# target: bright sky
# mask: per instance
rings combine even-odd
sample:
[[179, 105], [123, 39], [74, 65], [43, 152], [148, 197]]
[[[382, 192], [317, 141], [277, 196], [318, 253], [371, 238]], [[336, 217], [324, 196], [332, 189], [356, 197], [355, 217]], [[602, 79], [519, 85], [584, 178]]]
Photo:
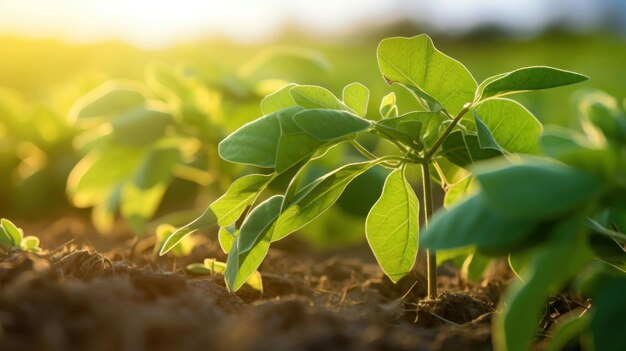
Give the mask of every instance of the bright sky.
[[463, 30], [482, 23], [500, 23], [521, 31], [532, 31], [540, 28], [555, 19], [573, 19], [579, 24], [585, 26], [599, 19], [601, 6], [597, 5], [611, 0], [393, 0], [161, 0], [0, 0], [0, 34], [16, 34], [45, 37], [55, 36], [74, 41], [94, 41], [113, 38], [121, 39], [146, 47], [162, 47], [181, 40], [188, 40], [216, 33], [221, 33], [237, 40], [250, 41], [267, 38], [274, 34], [287, 22], [298, 23], [308, 30], [322, 35], [345, 30], [358, 23], [384, 23], [402, 16], [430, 24], [442, 30]]

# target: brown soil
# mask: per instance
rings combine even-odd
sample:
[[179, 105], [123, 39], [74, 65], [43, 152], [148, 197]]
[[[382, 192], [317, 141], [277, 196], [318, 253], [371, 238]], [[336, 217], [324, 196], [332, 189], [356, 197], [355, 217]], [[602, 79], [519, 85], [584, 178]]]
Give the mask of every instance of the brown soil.
[[[180, 268], [208, 257], [223, 258], [217, 246], [209, 241], [198, 246], [190, 256], [180, 261], [153, 257], [151, 239], [124, 241], [123, 237], [97, 238], [81, 221], [63, 220], [39, 232], [45, 248], [52, 249], [40, 255], [18, 252], [0, 253], [0, 350], [273, 350], [491, 350], [490, 320], [504, 285], [510, 276], [498, 270], [480, 284], [469, 284], [459, 279], [457, 271], [445, 266], [441, 268], [439, 286], [443, 292], [437, 300], [424, 300], [424, 283], [418, 274], [407, 277], [396, 285], [387, 280], [365, 249], [346, 250], [329, 256], [315, 253], [294, 239], [290, 247], [273, 248], [261, 268], [265, 290], [263, 294], [245, 287], [235, 295], [226, 290], [221, 276], [192, 276]], [[71, 240], [55, 248], [46, 244]], [[35, 229], [27, 229], [28, 234], [36, 234]]]

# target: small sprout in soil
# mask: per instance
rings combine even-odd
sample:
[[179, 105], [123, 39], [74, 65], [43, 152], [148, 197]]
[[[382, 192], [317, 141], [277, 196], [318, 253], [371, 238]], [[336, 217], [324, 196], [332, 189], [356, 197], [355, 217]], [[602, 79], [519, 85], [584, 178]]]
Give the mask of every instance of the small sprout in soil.
[[2, 218], [0, 221], [0, 246], [6, 249], [12, 249], [16, 248], [25, 251], [34, 253], [38, 253], [42, 250], [39, 246], [40, 242], [39, 238], [34, 236], [24, 236], [23, 230], [7, 219]]

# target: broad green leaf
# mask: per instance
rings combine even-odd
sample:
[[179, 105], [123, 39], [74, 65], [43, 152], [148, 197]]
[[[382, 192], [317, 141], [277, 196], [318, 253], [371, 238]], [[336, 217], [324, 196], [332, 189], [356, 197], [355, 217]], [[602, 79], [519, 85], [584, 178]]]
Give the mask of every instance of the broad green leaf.
[[612, 264], [619, 265], [624, 265], [626, 262], [626, 250], [621, 243], [612, 238], [596, 232], [592, 231], [589, 236], [589, 246], [599, 259]]
[[[281, 239], [286, 236], [301, 228], [319, 216], [334, 204], [349, 183], [355, 178], [377, 164], [377, 162], [367, 162], [351, 164], [342, 167], [317, 179], [313, 182], [296, 192], [292, 190], [288, 189], [286, 194], [293, 194], [292, 196], [286, 197], [282, 206], [282, 212], [276, 222], [274, 232], [272, 239], [274, 241]], [[293, 183], [289, 187], [298, 185]]]
[[578, 108], [581, 116], [580, 121], [585, 133], [594, 144], [602, 146], [608, 141], [620, 145], [626, 141], [626, 117], [619, 107], [617, 100], [613, 97], [601, 91], [594, 91], [583, 95], [578, 104]]
[[221, 227], [218, 233], [218, 241], [223, 252], [228, 254], [232, 247], [235, 242], [239, 232], [234, 225], [231, 225], [227, 227]]
[[[184, 257], [189, 255], [194, 247], [194, 243], [189, 236], [184, 239], [178, 242], [171, 250], [172, 254], [177, 257]], [[174, 226], [167, 224], [161, 224], [156, 228], [157, 246], [156, 250], [160, 250], [165, 242], [165, 240], [171, 236], [176, 230]]]
[[425, 102], [425, 107], [430, 111], [437, 111], [443, 108], [453, 115], [458, 114], [463, 109], [464, 105], [473, 101], [477, 86], [476, 82], [470, 73], [462, 64], [437, 50], [434, 46], [431, 39], [427, 35], [423, 34], [410, 38], [395, 37], [383, 40], [378, 46], [378, 60], [379, 68], [385, 79], [391, 83], [399, 83], [405, 86], [419, 98]]
[[191, 222], [184, 226], [179, 228], [166, 239], [159, 253], [160, 257], [171, 250], [182, 240], [186, 237], [194, 232], [199, 229], [207, 228], [216, 224], [217, 224], [217, 218], [214, 213], [210, 208], [207, 208], [203, 214]]
[[546, 339], [545, 351], [560, 351], [565, 350], [569, 343], [589, 330], [590, 322], [591, 324], [592, 314], [588, 313], [579, 316], [572, 316], [566, 319], [560, 321], [554, 326], [556, 329], [550, 337]]
[[257, 270], [267, 253], [272, 239], [274, 227], [273, 223], [280, 212], [281, 205], [283, 200], [283, 196], [277, 195], [263, 202], [252, 211], [242, 226], [240, 233], [237, 237], [236, 243], [232, 246], [227, 259], [227, 267], [225, 273], [225, 282], [230, 291], [237, 291]]
[[488, 129], [496, 144], [506, 151], [513, 153], [517, 153], [540, 154], [539, 140], [543, 129], [540, 122], [533, 116], [531, 112], [515, 101], [507, 99], [491, 99], [483, 102], [475, 108], [478, 137], [483, 141], [480, 146], [493, 148], [493, 142], [488, 145], [483, 145], [489, 138], [485, 131], [480, 128], [479, 121], [483, 122]]
[[471, 167], [476, 162], [499, 157], [503, 155], [499, 150], [481, 148], [478, 140], [478, 136], [473, 134], [465, 134], [461, 131], [457, 130], [449, 134], [442, 145], [441, 154], [443, 156], [453, 163], [463, 168]]
[[398, 108], [396, 104], [396, 96], [394, 92], [391, 92], [383, 97], [380, 104], [379, 111], [382, 118], [387, 118], [398, 117], [399, 113]]
[[500, 96], [520, 92], [546, 89], [574, 84], [587, 80], [588, 77], [574, 72], [543, 66], [536, 66], [534, 67], [527, 67], [518, 69], [514, 71], [489, 78], [481, 84], [478, 90], [480, 94], [480, 98], [483, 99], [494, 96]]
[[268, 168], [274, 168], [276, 164], [276, 156], [278, 143], [280, 138], [281, 130], [278, 116], [282, 114], [292, 115], [302, 110], [302, 107], [291, 107], [273, 112], [258, 119], [244, 125], [231, 134], [219, 143], [218, 149], [220, 157], [229, 162], [245, 164]]
[[595, 350], [617, 350], [623, 348], [626, 343], [626, 333], [624, 333], [626, 326], [624, 315], [626, 312], [626, 301], [624, 298], [624, 291], [626, 291], [626, 278], [622, 275], [607, 284], [593, 299], [595, 310], [590, 326], [593, 336]]
[[34, 236], [27, 236], [22, 239], [22, 240], [20, 244], [21, 249], [25, 251], [36, 253], [40, 252], [42, 248], [39, 248], [40, 242], [39, 238]]
[[507, 252], [517, 247], [533, 234], [535, 227], [535, 223], [531, 221], [509, 219], [490, 209], [484, 196], [480, 194], [468, 198], [448, 209], [438, 211], [429, 223], [429, 227], [420, 235], [420, 246], [431, 249], [448, 249], [473, 245], [482, 250], [493, 252]]
[[289, 107], [297, 105], [291, 96], [290, 91], [294, 87], [298, 85], [294, 84], [289, 84], [284, 86], [284, 87], [262, 99], [260, 105], [262, 113], [266, 115], [284, 108]]
[[599, 148], [591, 144], [583, 136], [566, 129], [558, 129], [553, 127], [548, 131], [544, 132], [540, 140], [541, 148], [546, 155], [554, 158], [572, 167], [601, 178], [610, 179], [615, 172], [616, 165], [616, 161], [611, 152], [603, 148]]
[[136, 186], [141, 189], [148, 189], [160, 183], [167, 183], [171, 177], [173, 167], [182, 160], [179, 148], [171, 148], [153, 149], [144, 159], [139, 165], [133, 177], [133, 181]]
[[23, 231], [19, 228], [12, 222], [8, 219], [2, 218], [0, 221], [0, 225], [3, 229], [6, 234], [11, 241], [11, 246], [19, 247], [24, 235], [23, 236]]
[[483, 195], [492, 209], [510, 218], [540, 220], [549, 219], [576, 209], [598, 196], [603, 189], [603, 184], [594, 177], [567, 166], [545, 162], [528, 162], [490, 170], [478, 170], [476, 176], [481, 186]]
[[344, 111], [319, 109], [309, 109], [297, 113], [294, 117], [294, 123], [309, 135], [317, 140], [324, 141], [334, 141], [349, 137], [367, 129], [372, 125], [369, 121]]
[[289, 91], [291, 96], [297, 105], [301, 106], [307, 109], [322, 109], [345, 110], [353, 111], [343, 103], [332, 93], [326, 89], [318, 86], [304, 85], [300, 85], [291, 88]]
[[241, 216], [249, 205], [251, 205], [260, 193], [274, 177], [274, 175], [252, 174], [241, 177], [231, 184], [226, 193], [216, 200], [209, 206], [217, 218], [218, 224], [223, 227], [229, 226], [231, 224], [236, 222]]
[[526, 282], [516, 281], [508, 288], [500, 305], [503, 310], [502, 314], [496, 315], [493, 325], [494, 345], [498, 350], [523, 351], [531, 349], [537, 330], [537, 326], [549, 295], [558, 293], [569, 280], [579, 273], [580, 269], [590, 262], [593, 256], [586, 246], [585, 239], [585, 217], [573, 217], [559, 223], [552, 231], [549, 242], [535, 250], [528, 265], [529, 274]]
[[369, 89], [361, 83], [356, 82], [348, 85], [343, 89], [342, 95], [342, 99], [344, 103], [354, 111], [357, 115], [364, 118], [367, 112], [370, 95]]
[[121, 193], [120, 209], [120, 213], [129, 223], [136, 234], [143, 234], [144, 229], [147, 219], [151, 218], [156, 212], [167, 189], [167, 183], [161, 183], [148, 189], [140, 189], [131, 182], [126, 182]]
[[138, 84], [130, 82], [118, 81], [109, 81], [97, 87], [79, 99], [73, 106], [69, 114], [70, 120], [74, 121], [99, 117], [116, 117], [122, 113], [144, 105], [146, 101], [146, 99]]
[[91, 152], [81, 159], [68, 176], [67, 191], [72, 196], [72, 200], [75, 206], [80, 207], [89, 207], [101, 201], [101, 197], [106, 195], [110, 188], [124, 180], [130, 178], [145, 157], [146, 151], [142, 149], [117, 146], [112, 146], [105, 149], [98, 149]]
[[476, 132], [480, 148], [485, 149], [492, 149], [500, 151], [503, 151], [502, 147], [498, 143], [486, 124], [479, 116], [475, 109], [474, 111], [474, 119], [476, 128]]
[[368, 214], [366, 222], [366, 236], [369, 244], [380, 266], [387, 276], [395, 283], [410, 272], [415, 262], [418, 246], [418, 235], [419, 227], [418, 218], [419, 204], [417, 198], [410, 185], [404, 177], [404, 169], [398, 169], [389, 174], [383, 188], [383, 192]]
[[14, 246], [13, 240], [11, 236], [6, 232], [4, 228], [0, 225], [0, 245], [2, 245], [6, 247], [10, 247]]
[[473, 176], [467, 176], [461, 180], [456, 183], [451, 185], [446, 191], [444, 199], [444, 207], [449, 208], [462, 199], [477, 192], [478, 188], [478, 184]]
[[444, 114], [429, 112], [411, 112], [401, 116], [384, 119], [376, 123], [375, 126], [380, 132], [393, 136], [399, 137], [401, 142], [414, 147], [419, 148], [432, 146], [439, 134], [439, 130], [442, 125], [447, 119]]
[[[280, 127], [280, 135], [276, 152], [276, 164], [275, 168], [278, 173], [283, 172], [300, 162], [309, 158], [320, 148], [324, 146], [324, 142], [315, 139], [300, 128], [295, 121], [296, 117], [299, 113], [294, 114], [279, 114], [278, 116]], [[301, 113], [307, 110], [300, 112]]]
[[166, 128], [173, 123], [173, 117], [168, 113], [143, 107], [140, 107], [123, 113], [112, 121], [113, 130], [112, 135], [114, 141], [121, 145], [138, 146], [143, 146], [154, 142], [165, 135]]
[[248, 214], [239, 231], [239, 235], [237, 237], [237, 248], [240, 255], [252, 249], [263, 235], [268, 231], [280, 213], [283, 197], [283, 196], [276, 195], [258, 205]]
[[172, 67], [168, 65], [159, 63], [153, 63], [146, 68], [146, 83], [148, 87], [158, 95], [175, 106], [179, 105], [183, 101], [191, 98], [191, 91], [185, 86], [180, 73]]

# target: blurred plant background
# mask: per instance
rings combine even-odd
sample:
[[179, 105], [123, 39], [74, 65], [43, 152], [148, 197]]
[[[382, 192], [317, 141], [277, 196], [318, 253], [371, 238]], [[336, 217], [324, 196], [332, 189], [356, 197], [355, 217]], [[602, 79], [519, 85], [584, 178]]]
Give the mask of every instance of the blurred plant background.
[[[223, 164], [216, 155], [216, 143], [240, 125], [261, 115], [259, 103], [264, 96], [289, 83], [324, 85], [340, 96], [342, 86], [357, 81], [371, 88], [370, 114], [379, 114], [376, 103], [391, 90], [397, 93], [400, 112], [416, 104], [406, 92], [387, 85], [377, 72], [376, 47], [381, 38], [426, 33], [434, 37], [438, 48], [467, 65], [478, 80], [522, 66], [547, 65], [578, 71], [592, 78], [585, 86], [604, 90], [622, 101], [626, 95], [626, 2], [618, 0], [490, 1], [439, 0], [423, 1], [380, 0], [354, 1], [203, 1], [183, 0], [176, 2], [154, 1], [36, 0], [25, 2], [0, 0], [0, 214], [18, 221], [44, 221], [69, 214], [91, 217], [98, 231], [111, 232], [118, 217], [127, 231], [140, 235], [152, 233], [159, 223], [182, 225], [227, 188], [233, 178], [259, 170]], [[369, 206], [353, 206], [375, 201], [385, 176], [375, 168], [358, 179], [335, 208], [305, 230], [316, 245], [349, 244], [363, 239], [363, 219]], [[576, 127], [576, 110], [572, 98], [579, 85], [545, 93], [539, 91], [518, 97], [543, 123]], [[339, 149], [326, 159], [355, 157]], [[326, 166], [320, 161], [320, 175]]]

